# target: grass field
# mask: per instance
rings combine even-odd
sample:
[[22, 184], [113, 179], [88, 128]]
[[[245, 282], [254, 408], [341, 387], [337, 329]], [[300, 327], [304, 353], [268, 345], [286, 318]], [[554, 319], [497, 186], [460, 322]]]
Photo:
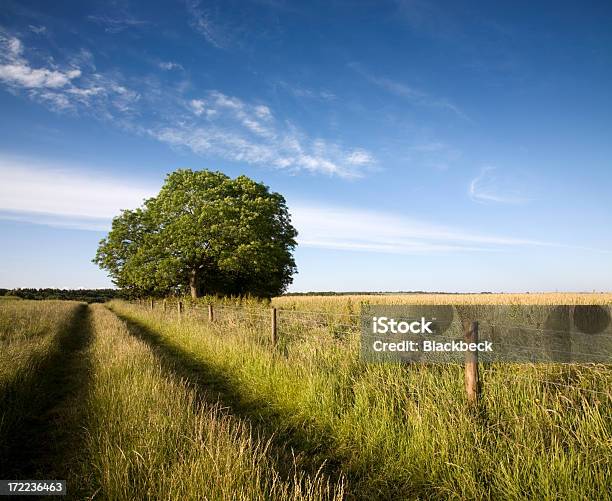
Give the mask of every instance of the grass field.
[[70, 499], [126, 499], [273, 499], [341, 499], [343, 491], [342, 480], [333, 484], [320, 472], [302, 472], [298, 459], [288, 453], [277, 453], [269, 437], [259, 436], [248, 421], [229, 414], [192, 384], [176, 375], [171, 366], [161, 364], [158, 354], [131, 333], [123, 322], [101, 305], [88, 306], [78, 303], [21, 301], [16, 304], [0, 306], [3, 350], [0, 369], [2, 408], [2, 460], [0, 478], [64, 478], [68, 480]]
[[37, 464], [30, 464], [33, 458], [41, 453], [40, 437], [44, 435], [47, 442], [49, 410], [60, 404], [65, 392], [71, 391], [65, 377], [66, 371], [72, 369], [72, 355], [79, 347], [82, 337], [76, 328], [82, 327], [78, 321], [85, 307], [78, 303], [58, 302], [2, 301], [0, 305], [0, 466], [1, 478], [15, 478], [24, 467], [33, 473], [39, 473], [38, 468], [46, 469], [52, 460], [46, 450]]
[[348, 295], [326, 296], [282, 296], [273, 299], [272, 304], [280, 308], [298, 310], [312, 310], [319, 311], [340, 312], [359, 307], [360, 303], [365, 302], [373, 304], [420, 304], [424, 305], [435, 304], [468, 305], [472, 304], [481, 305], [491, 304], [496, 305], [511, 305], [516, 304], [529, 305], [574, 305], [585, 304], [608, 305], [612, 304], [612, 293], [540, 293], [518, 294], [408, 294]]
[[[460, 365], [408, 366], [366, 364], [358, 359], [358, 333], [337, 328], [359, 311], [359, 302], [500, 302], [494, 296], [397, 296], [275, 297], [281, 327], [278, 347], [269, 343], [269, 312], [248, 301], [245, 308], [218, 307], [214, 324], [209, 323], [204, 312], [188, 306], [181, 319], [172, 307], [165, 311], [114, 300], [108, 306], [61, 302], [6, 301], [0, 304], [0, 371], [2, 478], [67, 478], [71, 499], [369, 499], [612, 499], [610, 476], [612, 452], [612, 370], [609, 366], [493, 365], [483, 371], [484, 394], [479, 410], [466, 405]], [[534, 295], [503, 297], [504, 302], [542, 302], [546, 304], [611, 303], [612, 295]], [[334, 326], [320, 320], [330, 316], [341, 319]]]

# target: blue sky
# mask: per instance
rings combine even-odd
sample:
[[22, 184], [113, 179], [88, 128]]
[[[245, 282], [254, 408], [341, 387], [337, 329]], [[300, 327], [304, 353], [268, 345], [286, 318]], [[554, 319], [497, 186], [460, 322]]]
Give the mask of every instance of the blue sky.
[[612, 6], [606, 2], [473, 2], [359, 1], [292, 2], [280, 0], [141, 2], [16, 2], [4, 0], [0, 18], [0, 287], [106, 287], [111, 281], [90, 262], [99, 241], [119, 209], [135, 207], [159, 189], [165, 174], [179, 168], [213, 168], [234, 176], [244, 173], [286, 196], [299, 235], [296, 256], [299, 271], [291, 290], [598, 291], [612, 289], [611, 183], [612, 179]]

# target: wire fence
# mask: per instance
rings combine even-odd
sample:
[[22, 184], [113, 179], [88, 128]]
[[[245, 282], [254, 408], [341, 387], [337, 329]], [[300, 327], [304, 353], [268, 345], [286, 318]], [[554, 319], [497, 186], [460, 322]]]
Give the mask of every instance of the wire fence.
[[[222, 329], [227, 326], [245, 326], [259, 332], [262, 337], [269, 339], [268, 344], [282, 344], [296, 337], [300, 339], [307, 335], [315, 337], [322, 333], [331, 334], [333, 339], [338, 342], [344, 342], [346, 338], [357, 339], [361, 331], [362, 316], [353, 312], [336, 312], [286, 309], [270, 307], [219, 304], [211, 305], [204, 305], [200, 303], [188, 304], [178, 299], [167, 299], [162, 301], [148, 300], [135, 300], [130, 302], [145, 311], [163, 312], [167, 315], [177, 315], [179, 319], [188, 318], [198, 321], [214, 323], [218, 329]], [[505, 378], [508, 383], [523, 381], [538, 385], [543, 389], [557, 388], [587, 394], [612, 400], [612, 366], [607, 362], [610, 352], [584, 351], [573, 351], [572, 354], [588, 357], [599, 356], [606, 359], [606, 363], [541, 363], [517, 362], [531, 373], [527, 375], [514, 371], [506, 371]], [[518, 330], [542, 334], [556, 334], [566, 332], [556, 329], [524, 325], [513, 323], [483, 322], [482, 329], [495, 328], [509, 331]], [[477, 391], [483, 390], [478, 386], [483, 380], [488, 381], [500, 368], [500, 364], [476, 363], [476, 368], [470, 366], [471, 371], [476, 371]], [[572, 382], [572, 368], [580, 368], [582, 375], [587, 374], [598, 376], [597, 385], [606, 387], [591, 388]], [[537, 344], [531, 345], [497, 340], [496, 345], [528, 353], [543, 346]], [[548, 346], [547, 351], [562, 353], [564, 351]], [[589, 378], [588, 383], [593, 384], [593, 380]], [[466, 363], [466, 382], [468, 368]]]

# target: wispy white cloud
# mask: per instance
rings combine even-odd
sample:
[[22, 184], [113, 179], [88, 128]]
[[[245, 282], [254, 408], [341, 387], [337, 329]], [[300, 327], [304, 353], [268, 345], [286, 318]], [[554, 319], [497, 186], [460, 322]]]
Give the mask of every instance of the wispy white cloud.
[[112, 34], [119, 33], [130, 28], [149, 26], [150, 22], [136, 18], [125, 13], [119, 13], [116, 17], [105, 15], [92, 15], [88, 16], [89, 20], [103, 27], [106, 32]]
[[208, 112], [210, 113], [214, 111], [212, 110], [207, 109], [205, 101], [200, 99], [193, 99], [189, 101], [189, 105], [191, 109], [196, 116], [200, 116]]
[[362, 70], [358, 71], [363, 75], [372, 83], [393, 94], [419, 103], [426, 95], [426, 94], [407, 85], [390, 79], [389, 78], [376, 76], [366, 73]]
[[15, 64], [6, 64], [0, 65], [0, 79], [10, 86], [16, 86], [28, 88], [49, 88], [53, 89], [66, 86], [72, 79], [78, 78], [82, 73], [77, 69], [65, 71], [67, 72], [53, 70], [32, 68], [20, 61]]
[[21, 87], [29, 89], [40, 89], [44, 88], [55, 89], [67, 86], [72, 80], [81, 76], [81, 71], [77, 68], [68, 68], [64, 70], [49, 68], [33, 68], [23, 56], [23, 46], [19, 38], [7, 36], [0, 32], [0, 80], [10, 87]]
[[397, 7], [397, 18], [406, 22], [411, 29], [417, 32], [426, 34], [432, 37], [442, 39], [454, 39], [461, 31], [454, 12], [448, 7], [444, 8], [434, 2], [423, 0], [393, 0]]
[[366, 70], [358, 63], [349, 63], [348, 66], [359, 74], [369, 82], [389, 93], [404, 99], [415, 105], [426, 107], [443, 109], [449, 111], [466, 120], [471, 120], [460, 108], [445, 98], [435, 96], [401, 82], [382, 76], [375, 75]]
[[[95, 172], [72, 168], [61, 168], [34, 160], [14, 157], [0, 157], [0, 172], [3, 182], [0, 186], [0, 218], [66, 228], [100, 231], [109, 229], [112, 217], [118, 215], [122, 209], [132, 209], [140, 206], [145, 199], [155, 195], [160, 186], [144, 186], [131, 180], [108, 177]], [[427, 252], [470, 252], [498, 251], [519, 246], [543, 246], [551, 244], [522, 238], [480, 234], [461, 228], [455, 228], [405, 217], [398, 214], [301, 201], [293, 204], [290, 200], [289, 207], [293, 222], [299, 233], [298, 241], [301, 246], [340, 250], [408, 254]]]
[[194, 116], [191, 120], [187, 117], [180, 121], [149, 128], [148, 132], [152, 137], [176, 147], [185, 147], [198, 154], [215, 156], [236, 161], [290, 170], [296, 172], [301, 170], [349, 178], [359, 177], [369, 168], [377, 164], [374, 156], [365, 149], [347, 149], [323, 139], [309, 139], [290, 124], [277, 120], [269, 106], [248, 103], [238, 98], [215, 91], [211, 91], [202, 97], [189, 101], [188, 106]]
[[254, 107], [254, 111], [257, 116], [262, 119], [266, 120], [272, 118], [272, 113], [269, 107], [264, 105], [258, 105]]
[[468, 190], [468, 195], [474, 202], [485, 203], [520, 204], [528, 202], [529, 198], [525, 197], [518, 189], [510, 187], [507, 181], [497, 175], [497, 170], [495, 167], [487, 166], [481, 169], [481, 173], [469, 183]]
[[34, 33], [38, 35], [44, 34], [46, 31], [47, 30], [45, 26], [43, 26], [29, 25], [28, 28]]
[[524, 246], [545, 246], [550, 244], [523, 238], [478, 234], [462, 228], [454, 228], [404, 217], [397, 214], [345, 207], [316, 205], [300, 203], [290, 205], [293, 221], [299, 232], [298, 240], [300, 245], [310, 247], [406, 254], [425, 252], [438, 252], [499, 251], [510, 248]]
[[1, 218], [16, 219], [15, 213], [20, 214], [21, 219], [45, 223], [52, 220], [57, 223], [63, 220], [66, 226], [70, 226], [70, 221], [76, 220], [75, 225], [83, 227], [89, 222], [93, 229], [99, 229], [105, 220], [108, 221], [122, 209], [134, 208], [140, 205], [144, 199], [153, 195], [156, 191], [125, 180], [118, 180], [82, 170], [55, 166], [26, 158], [2, 156], [0, 160], [0, 177], [3, 181], [0, 185], [0, 209], [4, 214]]
[[311, 89], [295, 83], [291, 84], [283, 80], [274, 83], [275, 85], [295, 97], [323, 101], [332, 101], [336, 99], [336, 95], [331, 91], [324, 89]]
[[170, 61], [162, 61], [158, 63], [159, 68], [166, 71], [177, 70], [183, 70], [183, 66], [179, 63], [174, 62]]
[[0, 208], [0, 220], [11, 221], [22, 223], [28, 223], [47, 226], [54, 228], [77, 230], [106, 232], [110, 230], [111, 226], [111, 219], [107, 217], [93, 217], [73, 215], [55, 214], [30, 211], [19, 211], [7, 210]]
[[187, 11], [190, 17], [190, 23], [193, 29], [202, 35], [212, 45], [217, 48], [223, 49], [228, 47], [231, 43], [231, 39], [227, 32], [216, 20], [210, 10], [207, 9], [201, 5], [199, 0], [186, 0]]
[[356, 150], [349, 153], [346, 160], [350, 165], [362, 166], [363, 165], [370, 165], [376, 162], [369, 152], [359, 149], [361, 150]]
[[[77, 60], [85, 62], [85, 58], [91, 53], [81, 51], [74, 59], [70, 66], [62, 68], [49, 62], [42, 62], [37, 66], [26, 57], [23, 45], [19, 39], [0, 32], [0, 82], [15, 90], [25, 90], [31, 98], [41, 102], [58, 111], [75, 111], [79, 108], [87, 108], [100, 117], [111, 118], [111, 110], [126, 112], [131, 110], [140, 95], [126, 87], [113, 78], [96, 72], [92, 70], [85, 74], [76, 64]], [[91, 70], [92, 64], [87, 62], [86, 66]]]
[[174, 147], [187, 148], [200, 155], [297, 172], [303, 171], [347, 178], [359, 177], [376, 166], [377, 162], [372, 153], [361, 147], [349, 147], [327, 140], [309, 137], [294, 125], [277, 117], [270, 107], [260, 102], [251, 103], [213, 89], [191, 99], [185, 99], [182, 90], [162, 85], [159, 81], [131, 80], [141, 85], [137, 89], [124, 83], [123, 77], [119, 73], [105, 74], [97, 71], [91, 53], [83, 51], [70, 58], [70, 66], [62, 68], [49, 64], [50, 58], [36, 66], [27, 58], [20, 40], [0, 33], [0, 42], [4, 50], [0, 56], [0, 82], [59, 112], [87, 113], [130, 131], [145, 134]]

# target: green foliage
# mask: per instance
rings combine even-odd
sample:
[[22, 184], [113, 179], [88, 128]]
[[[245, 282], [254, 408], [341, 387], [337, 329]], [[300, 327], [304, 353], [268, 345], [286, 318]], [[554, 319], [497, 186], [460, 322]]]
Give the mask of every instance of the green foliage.
[[194, 298], [204, 294], [272, 296], [282, 293], [291, 282], [296, 269], [292, 254], [297, 233], [292, 225], [284, 198], [279, 193], [271, 193], [267, 187], [244, 176], [232, 179], [220, 172], [179, 170], [168, 175], [160, 192], [156, 197], [146, 200], [142, 208], [132, 211], [126, 210], [113, 220], [111, 232], [101, 241], [94, 262], [108, 271], [117, 286], [137, 294], [156, 295], [179, 294], [189, 290]]

